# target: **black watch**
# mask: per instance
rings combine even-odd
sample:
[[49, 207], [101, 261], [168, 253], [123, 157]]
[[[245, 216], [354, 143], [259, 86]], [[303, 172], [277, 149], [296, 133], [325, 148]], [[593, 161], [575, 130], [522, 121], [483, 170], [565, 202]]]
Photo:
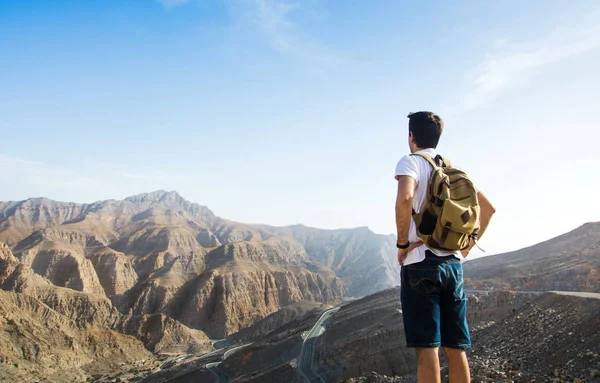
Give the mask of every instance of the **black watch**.
[[401, 245], [398, 243], [396, 243], [396, 247], [399, 249], [408, 249], [410, 246], [410, 242], [408, 241], [405, 243], [407, 244]]

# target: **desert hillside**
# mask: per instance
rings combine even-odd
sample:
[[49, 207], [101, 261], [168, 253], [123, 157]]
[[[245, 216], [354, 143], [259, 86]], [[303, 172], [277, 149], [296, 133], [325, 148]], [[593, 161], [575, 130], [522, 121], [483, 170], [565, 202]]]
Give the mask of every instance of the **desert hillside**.
[[593, 292], [600, 292], [600, 223], [588, 223], [570, 232], [544, 242], [514, 252], [486, 257], [464, 262], [465, 283], [472, 289], [502, 289], [532, 291], [548, 291], [557, 290]]

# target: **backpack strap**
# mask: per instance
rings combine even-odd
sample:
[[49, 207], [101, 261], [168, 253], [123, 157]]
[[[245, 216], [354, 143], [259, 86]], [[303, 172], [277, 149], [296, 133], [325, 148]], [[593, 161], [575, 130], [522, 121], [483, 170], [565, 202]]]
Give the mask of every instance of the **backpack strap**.
[[440, 165], [438, 165], [436, 161], [438, 158], [441, 159], [442, 164], [446, 163], [445, 162], [444, 160], [441, 156], [437, 155], [435, 159], [430, 156], [430, 155], [423, 153], [414, 153], [410, 155], [415, 155], [423, 158], [435, 169], [440, 167]]

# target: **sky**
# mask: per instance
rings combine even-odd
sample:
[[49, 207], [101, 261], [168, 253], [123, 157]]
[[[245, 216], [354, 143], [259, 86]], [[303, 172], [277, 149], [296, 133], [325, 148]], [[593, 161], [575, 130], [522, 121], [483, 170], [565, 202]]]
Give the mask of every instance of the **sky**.
[[600, 135], [600, 7], [595, 0], [464, 1], [232, 0], [154, 0], [86, 1], [0, 0], [0, 202], [42, 196], [62, 201], [91, 202], [158, 190], [176, 190], [188, 200], [208, 206], [219, 216], [236, 221], [284, 225], [300, 223], [321, 228], [368, 227], [380, 234], [395, 234], [394, 207], [397, 184], [393, 177], [396, 162], [408, 152], [406, 114], [421, 110], [435, 111], [446, 121], [438, 151], [466, 170], [498, 209], [480, 245], [488, 255], [514, 250], [554, 237], [591, 221], [600, 221], [600, 203], [596, 201], [600, 180], [595, 171], [600, 157], [597, 147]]

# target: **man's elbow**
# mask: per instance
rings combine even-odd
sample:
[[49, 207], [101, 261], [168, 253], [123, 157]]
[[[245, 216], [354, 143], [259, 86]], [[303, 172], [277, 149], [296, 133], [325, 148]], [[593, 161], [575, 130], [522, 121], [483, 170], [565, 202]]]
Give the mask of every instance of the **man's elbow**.
[[479, 192], [478, 194], [478, 198], [480, 207], [480, 209], [488, 215], [491, 216], [495, 214], [496, 213], [496, 209], [492, 203], [489, 200], [483, 193]]
[[396, 201], [396, 207], [397, 209], [401, 208], [405, 208], [407, 206], [412, 204], [413, 196], [408, 194], [404, 194], [402, 195], [398, 195]]

